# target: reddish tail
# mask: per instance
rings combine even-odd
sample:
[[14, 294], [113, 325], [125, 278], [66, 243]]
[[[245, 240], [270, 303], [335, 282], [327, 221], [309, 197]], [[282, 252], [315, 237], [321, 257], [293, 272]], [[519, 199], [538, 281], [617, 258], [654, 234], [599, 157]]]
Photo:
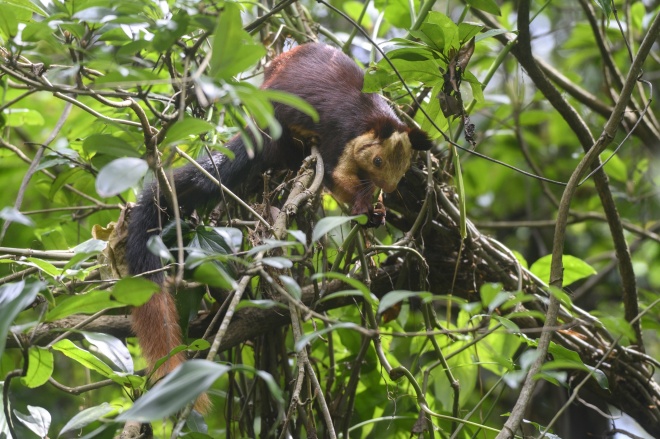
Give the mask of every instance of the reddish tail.
[[[142, 352], [148, 363], [151, 372], [156, 362], [167, 355], [176, 347], [182, 344], [182, 335], [178, 320], [178, 314], [173, 297], [166, 291], [157, 292], [145, 305], [133, 309], [132, 316], [132, 327], [139, 340]], [[184, 352], [179, 352], [171, 357], [155, 371], [152, 377], [154, 383], [169, 373], [186, 360]], [[195, 409], [201, 413], [207, 413], [211, 405], [208, 395], [202, 394], [195, 403]]]

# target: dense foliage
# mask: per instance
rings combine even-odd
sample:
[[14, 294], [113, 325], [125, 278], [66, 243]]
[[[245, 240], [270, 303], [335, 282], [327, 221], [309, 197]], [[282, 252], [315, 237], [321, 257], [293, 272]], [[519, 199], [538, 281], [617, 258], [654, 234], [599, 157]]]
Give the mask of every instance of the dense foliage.
[[[476, 0], [215, 2], [186, 0], [53, 1], [0, 0], [0, 257], [0, 377], [3, 390], [0, 437], [113, 437], [123, 430], [125, 436], [188, 437], [540, 437], [585, 438], [618, 434], [660, 436], [660, 387], [653, 378], [660, 359], [658, 295], [660, 288], [660, 196], [658, 99], [660, 4], [650, 0], [550, 2]], [[193, 359], [152, 387], [127, 315], [159, 289], [153, 282], [127, 276], [123, 254], [127, 214], [144, 182], [219, 148], [233, 136], [266, 129], [274, 137], [281, 131], [273, 115], [273, 101], [314, 112], [296, 97], [258, 89], [266, 63], [291, 44], [318, 40], [344, 49], [366, 70], [364, 91], [383, 93], [407, 123], [420, 125], [437, 143], [430, 153], [419, 154], [397, 192], [386, 196], [387, 226], [367, 229], [320, 186], [314, 156], [296, 174], [273, 172], [238, 193], [244, 204], [228, 199], [217, 208], [171, 224], [150, 247], [170, 268], [179, 309]], [[207, 390], [215, 407], [205, 418], [191, 410], [191, 402]]]

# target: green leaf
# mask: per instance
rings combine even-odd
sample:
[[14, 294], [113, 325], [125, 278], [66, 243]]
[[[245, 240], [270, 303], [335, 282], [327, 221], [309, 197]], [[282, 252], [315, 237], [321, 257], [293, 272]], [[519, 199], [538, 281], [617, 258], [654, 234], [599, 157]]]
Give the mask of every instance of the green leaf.
[[591, 371], [592, 375], [591, 376], [595, 379], [597, 383], [601, 388], [605, 390], [609, 390], [609, 382], [607, 376], [604, 372], [589, 365], [584, 364], [586, 368]]
[[95, 6], [78, 11], [72, 17], [82, 22], [102, 24], [108, 22], [107, 21], [115, 19], [118, 13], [112, 9], [103, 7], [99, 7]]
[[556, 298], [557, 298], [560, 303], [565, 306], [569, 309], [573, 309], [573, 304], [569, 294], [566, 293], [563, 289], [551, 286], [549, 286], [549, 293]]
[[468, 5], [474, 8], [499, 16], [501, 15], [501, 11], [497, 3], [493, 0], [467, 0]]
[[272, 300], [241, 300], [237, 306], [236, 310], [243, 308], [251, 308], [266, 309], [270, 309], [275, 307], [279, 307], [283, 309], [287, 309], [286, 305], [280, 302]]
[[319, 118], [318, 114], [315, 108], [303, 99], [293, 94], [284, 92], [277, 90], [259, 90], [259, 94], [272, 101], [280, 103], [298, 110], [303, 113], [311, 117], [314, 122], [318, 122]]
[[201, 264], [194, 272], [193, 278], [197, 281], [214, 287], [221, 288], [225, 290], [232, 290], [236, 288], [237, 284], [234, 278], [217, 263], [211, 261]]
[[188, 350], [193, 351], [197, 351], [206, 350], [210, 348], [210, 344], [207, 340], [203, 339], [196, 339], [185, 348]]
[[17, 315], [31, 304], [36, 299], [38, 291], [45, 285], [41, 282], [33, 282], [27, 283], [23, 280], [15, 283], [7, 283], [0, 286], [0, 359], [3, 356], [7, 337], [10, 328]]
[[[87, 173], [81, 168], [76, 167], [63, 170], [60, 174], [58, 174], [55, 180], [52, 184], [48, 193], [48, 198], [52, 201], [56, 195], [65, 184], [72, 183], [78, 183], [81, 177], [86, 179]], [[53, 166], [64, 165], [68, 165], [67, 161], [62, 159], [56, 159], [52, 161], [42, 161], [39, 167], [43, 169]]]
[[[121, 70], [112, 70], [110, 71], [102, 77], [95, 80], [95, 85], [105, 85], [110, 88], [121, 87], [131, 87], [145, 83], [159, 82], [163, 80], [154, 71], [147, 71], [133, 67], [122, 65]], [[112, 69], [114, 65], [106, 67]]]
[[30, 227], [34, 227], [34, 222], [28, 217], [24, 215], [16, 209], [12, 207], [4, 207], [0, 212], [0, 218], [4, 220], [21, 224]]
[[416, 292], [400, 290], [394, 290], [384, 295], [380, 300], [377, 313], [381, 315], [384, 311], [398, 303], [410, 298], [411, 297], [418, 297], [424, 300], [432, 298], [432, 293], [428, 292]]
[[327, 217], [321, 219], [315, 226], [312, 235], [312, 243], [317, 241], [326, 234], [332, 230], [342, 225], [354, 220], [358, 221], [361, 225], [366, 223], [366, 215], [358, 215], [356, 216], [349, 216]]
[[172, 145], [189, 140], [190, 136], [197, 136], [215, 129], [214, 125], [202, 119], [188, 117], [179, 121], [178, 121], [169, 128], [163, 142], [166, 145]]
[[516, 333], [520, 332], [520, 327], [515, 323], [509, 319], [507, 318], [496, 315], [493, 315], [492, 318], [494, 318], [498, 323], [502, 324], [509, 333]]
[[77, 346], [71, 341], [67, 339], [62, 339], [52, 346], [52, 348], [58, 351], [89, 369], [97, 372], [107, 378], [112, 378], [116, 375], [113, 371], [107, 364], [90, 352]]
[[612, 12], [612, 0], [595, 0], [595, 3], [602, 9], [605, 14], [605, 16], [609, 19], [610, 16]]
[[115, 410], [111, 405], [105, 402], [100, 405], [88, 408], [83, 410], [68, 421], [59, 433], [58, 437], [62, 436], [65, 433], [70, 431], [79, 430], [93, 422], [97, 421]]
[[425, 22], [422, 26], [427, 26], [436, 25], [441, 26], [444, 37], [444, 43], [441, 52], [448, 56], [451, 48], [458, 50], [460, 45], [458, 31], [458, 27], [451, 18], [444, 14], [436, 11], [430, 11]]
[[294, 265], [291, 260], [284, 257], [269, 257], [267, 258], [262, 258], [261, 263], [277, 269], [285, 269], [290, 268]]
[[294, 299], [300, 300], [302, 296], [302, 289], [294, 279], [288, 276], [280, 275], [279, 278], [287, 291]]
[[223, 233], [219, 233], [217, 229], [201, 226], [195, 229], [193, 236], [187, 247], [191, 249], [199, 249], [205, 255], [211, 256], [216, 255], [226, 255], [231, 254], [233, 250], [227, 240], [228, 236]]
[[181, 9], [172, 16], [171, 19], [159, 20], [160, 24], [157, 31], [154, 35], [152, 42], [152, 45], [156, 52], [164, 52], [170, 49], [174, 45], [176, 41], [186, 33], [190, 21], [190, 17], [187, 11]]
[[410, 34], [416, 38], [418, 38], [432, 48], [440, 52], [444, 52], [445, 43], [445, 39], [443, 30], [441, 26], [428, 23], [426, 23], [421, 26], [419, 30], [411, 30]]
[[[515, 369], [514, 364], [513, 357], [516, 353], [521, 343], [519, 336], [509, 333], [509, 329], [505, 327], [497, 330], [491, 333], [479, 342], [478, 347], [480, 363], [481, 366], [499, 376]], [[501, 322], [499, 319], [492, 319], [488, 329], [492, 329]], [[514, 326], [519, 330], [513, 323], [509, 322], [509, 324]]]
[[408, 0], [376, 0], [373, 5], [379, 10], [383, 12], [387, 22], [399, 28], [405, 29], [411, 27], [411, 18], [409, 4]]
[[12, 108], [14, 109], [5, 110], [3, 113], [5, 117], [5, 125], [9, 127], [21, 127], [26, 125], [31, 126], [40, 126], [44, 124], [44, 119], [40, 112], [30, 109], [20, 109]]
[[248, 249], [247, 255], [252, 255], [256, 254], [260, 252], [266, 252], [275, 249], [292, 246], [299, 245], [297, 242], [285, 241], [279, 240], [265, 239], [264, 244], [253, 247], [249, 251]]
[[203, 416], [199, 413], [194, 410], [186, 420], [186, 426], [191, 430], [188, 434], [184, 434], [179, 437], [187, 439], [213, 439], [213, 437], [206, 434], [208, 431], [208, 426], [205, 421]]
[[147, 172], [149, 167], [146, 161], [135, 157], [126, 157], [114, 160], [101, 169], [96, 179], [96, 191], [102, 197], [110, 197], [136, 186]]
[[74, 267], [83, 262], [101, 253], [107, 246], [107, 241], [96, 239], [90, 239], [73, 248], [74, 255], [65, 265], [63, 269], [65, 270]]
[[41, 42], [41, 43], [54, 48], [53, 52], [57, 54], [57, 49], [63, 48], [64, 44], [58, 47], [58, 42], [54, 37], [51, 29], [47, 22], [37, 22], [31, 21], [23, 29], [21, 33], [21, 37], [24, 42], [30, 42], [34, 43]]
[[83, 142], [83, 150], [88, 154], [98, 153], [114, 157], [139, 157], [140, 155], [135, 147], [131, 146], [131, 144], [116, 136], [105, 134], [94, 134], [87, 137]]
[[49, 15], [46, 11], [33, 2], [29, 0], [2, 0], [2, 3], [6, 5], [12, 5], [26, 10], [41, 16], [45, 17]]
[[3, 5], [3, 10], [1, 15], [0, 13], [0, 32], [7, 38], [14, 38], [18, 33], [18, 26], [19, 22], [14, 12], [13, 8]]
[[141, 277], [127, 277], [119, 280], [112, 288], [112, 297], [121, 303], [132, 306], [139, 306], [144, 304], [150, 299], [152, 295], [156, 293], [160, 290], [160, 286], [154, 282]]
[[492, 37], [499, 35], [508, 33], [509, 31], [506, 29], [492, 29], [485, 32], [479, 34], [475, 36], [475, 43], [477, 43], [482, 40], [487, 38]]
[[26, 415], [13, 409], [14, 414], [18, 420], [22, 423], [29, 429], [41, 438], [45, 438], [48, 436], [48, 432], [51, 422], [51, 415], [46, 409], [39, 407], [28, 405], [26, 406], [30, 414]]
[[625, 318], [608, 315], [603, 315], [602, 313], [594, 311], [593, 313], [597, 316], [606, 329], [613, 335], [617, 337], [621, 336], [627, 338], [630, 343], [634, 343], [636, 339], [635, 331], [630, 323]]
[[306, 334], [297, 341], [294, 346], [295, 351], [298, 352], [303, 349], [313, 340], [326, 334], [330, 332], [335, 331], [339, 329], [352, 329], [360, 332], [363, 328], [356, 324], [351, 322], [344, 322], [325, 327], [325, 328], [315, 331]]
[[636, 2], [631, 5], [630, 10], [630, 14], [632, 26], [636, 31], [640, 32], [640, 33], [644, 31], [644, 17], [646, 14], [646, 8], [643, 2]]
[[53, 356], [51, 351], [37, 346], [33, 346], [29, 348], [28, 357], [28, 367], [26, 375], [20, 379], [22, 383], [29, 388], [36, 388], [46, 383], [53, 373], [54, 363]]
[[477, 35], [482, 30], [484, 26], [480, 24], [478, 24], [463, 22], [458, 25], [459, 35], [459, 39], [462, 46], [464, 44]]
[[211, 386], [213, 382], [231, 369], [229, 366], [218, 364], [205, 360], [191, 360], [184, 363], [169, 374], [135, 402], [132, 408], [118, 416], [116, 420], [122, 422], [130, 420], [142, 422], [148, 422], [167, 417], [177, 412], [190, 402], [194, 400]]
[[43, 273], [49, 276], [54, 278], [58, 277], [62, 274], [62, 270], [54, 266], [50, 263], [37, 258], [26, 258], [25, 260], [21, 260], [17, 261], [8, 259], [2, 260], [3, 263], [9, 263], [26, 266], [34, 267], [39, 269]]
[[[440, 107], [440, 99], [432, 99], [426, 107], [426, 112], [435, 117], [432, 124], [427, 117], [420, 117], [419, 121], [421, 126], [421, 129], [427, 132], [432, 138], [440, 135], [435, 126], [436, 126], [441, 130], [446, 130], [449, 124]], [[436, 97], [442, 92], [442, 84], [436, 84], [433, 88], [432, 92], [428, 95]]]
[[305, 232], [304, 232], [300, 230], [287, 230], [288, 234], [298, 241], [300, 243], [303, 245], [306, 245], [307, 241]]
[[[562, 255], [562, 262], [564, 270], [563, 286], [567, 286], [577, 281], [597, 273], [596, 270], [584, 261], [576, 257], [569, 255]], [[550, 282], [551, 255], [547, 255], [539, 259], [530, 267], [530, 271], [543, 281], [549, 284]]]
[[607, 151], [600, 154], [600, 160], [603, 162], [607, 161], [608, 162], [604, 165], [604, 169], [609, 177], [619, 182], [624, 183], [628, 182], [628, 173], [626, 164], [624, 162], [618, 155], [614, 154], [610, 151]]
[[[432, 51], [427, 47], [402, 48], [393, 50], [387, 54], [394, 67], [407, 81], [418, 81], [428, 86], [438, 85], [442, 85], [444, 81], [440, 67], [444, 67], [444, 62], [435, 58]], [[383, 59], [376, 66], [372, 65], [366, 73], [363, 89], [364, 92], [377, 92], [399, 82], [398, 78], [389, 62]]]
[[363, 293], [360, 290], [355, 289], [351, 290], [344, 290], [325, 295], [321, 300], [321, 302], [328, 301], [332, 300], [336, 298], [351, 297], [351, 296], [358, 297], [363, 297]]
[[342, 8], [344, 12], [356, 22], [360, 19], [360, 16], [362, 16], [360, 24], [363, 28], [368, 29], [372, 28], [373, 23], [369, 14], [363, 14], [365, 7], [365, 3], [353, 0], [349, 0], [342, 3]]
[[251, 36], [243, 30], [239, 7], [236, 3], [226, 2], [218, 20], [212, 45], [212, 55], [210, 63], [210, 75], [216, 79], [229, 79], [236, 74], [243, 71], [260, 60], [266, 52], [262, 45], [254, 43]]
[[594, 368], [584, 363], [577, 353], [551, 341], [548, 351], [553, 356], [553, 361], [544, 364], [542, 369], [555, 369], [559, 368], [584, 370], [586, 372], [592, 372], [592, 377], [596, 380], [600, 387], [607, 390], [609, 386], [607, 377], [603, 371]]
[[467, 213], [465, 189], [463, 179], [462, 168], [457, 147], [451, 147], [454, 167], [454, 179], [458, 196], [459, 209], [460, 215], [459, 224], [459, 228], [461, 239], [464, 240], [467, 236]]
[[148, 239], [147, 244], [148, 251], [164, 260], [169, 261], [175, 260], [164, 243], [160, 235], [153, 235]]
[[242, 246], [243, 238], [243, 232], [239, 229], [232, 227], [213, 227], [212, 229], [214, 233], [218, 235], [222, 240], [223, 244], [220, 244], [226, 246], [228, 252], [232, 254], [238, 252]]
[[133, 374], [134, 370], [132, 358], [126, 346], [122, 341], [108, 334], [81, 331], [86, 340], [96, 348], [97, 352], [101, 354], [115, 365], [122, 373]]
[[[485, 283], [480, 287], [480, 291], [481, 301], [484, 306], [490, 309], [492, 304], [499, 296], [503, 289], [502, 285], [497, 283]], [[498, 306], [504, 302], [499, 302], [492, 307], [494, 309]]]
[[331, 272], [321, 272], [323, 273], [318, 273], [312, 276], [312, 280], [322, 279], [323, 278], [334, 279], [338, 279], [347, 284], [358, 290], [362, 295], [367, 302], [372, 305], [376, 302], [376, 298], [371, 293], [368, 287], [363, 283], [357, 279], [349, 277], [343, 273]]
[[64, 318], [70, 315], [77, 314], [93, 314], [107, 308], [117, 308], [125, 306], [125, 304], [112, 299], [110, 291], [93, 291], [85, 294], [65, 297], [60, 299], [58, 305], [48, 312], [45, 318], [46, 321], [52, 321]]

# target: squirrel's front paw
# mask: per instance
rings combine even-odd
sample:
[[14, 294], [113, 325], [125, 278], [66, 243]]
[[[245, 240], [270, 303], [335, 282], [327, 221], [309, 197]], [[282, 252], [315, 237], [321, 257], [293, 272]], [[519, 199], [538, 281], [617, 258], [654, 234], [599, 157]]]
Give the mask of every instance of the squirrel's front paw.
[[386, 223], [386, 210], [384, 204], [379, 201], [374, 205], [376, 206], [371, 206], [367, 215], [368, 219], [366, 226], [369, 227], [378, 227]]

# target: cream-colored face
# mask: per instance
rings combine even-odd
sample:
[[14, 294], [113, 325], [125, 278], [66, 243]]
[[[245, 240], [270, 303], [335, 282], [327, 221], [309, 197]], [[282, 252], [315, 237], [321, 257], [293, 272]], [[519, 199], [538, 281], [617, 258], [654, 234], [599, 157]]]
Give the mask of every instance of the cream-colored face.
[[387, 193], [393, 192], [409, 167], [412, 154], [412, 149], [408, 134], [395, 131], [388, 139], [378, 139], [374, 133], [370, 132], [355, 139], [351, 142], [354, 152], [353, 156], [357, 166], [378, 187]]
[[411, 142], [407, 133], [394, 132], [388, 139], [381, 139], [373, 132], [368, 132], [354, 139], [347, 144], [332, 173], [333, 185], [331, 189], [337, 200], [348, 203], [355, 203], [353, 209], [362, 214], [372, 195], [376, 186], [387, 192], [393, 192], [410, 165], [412, 150]]

